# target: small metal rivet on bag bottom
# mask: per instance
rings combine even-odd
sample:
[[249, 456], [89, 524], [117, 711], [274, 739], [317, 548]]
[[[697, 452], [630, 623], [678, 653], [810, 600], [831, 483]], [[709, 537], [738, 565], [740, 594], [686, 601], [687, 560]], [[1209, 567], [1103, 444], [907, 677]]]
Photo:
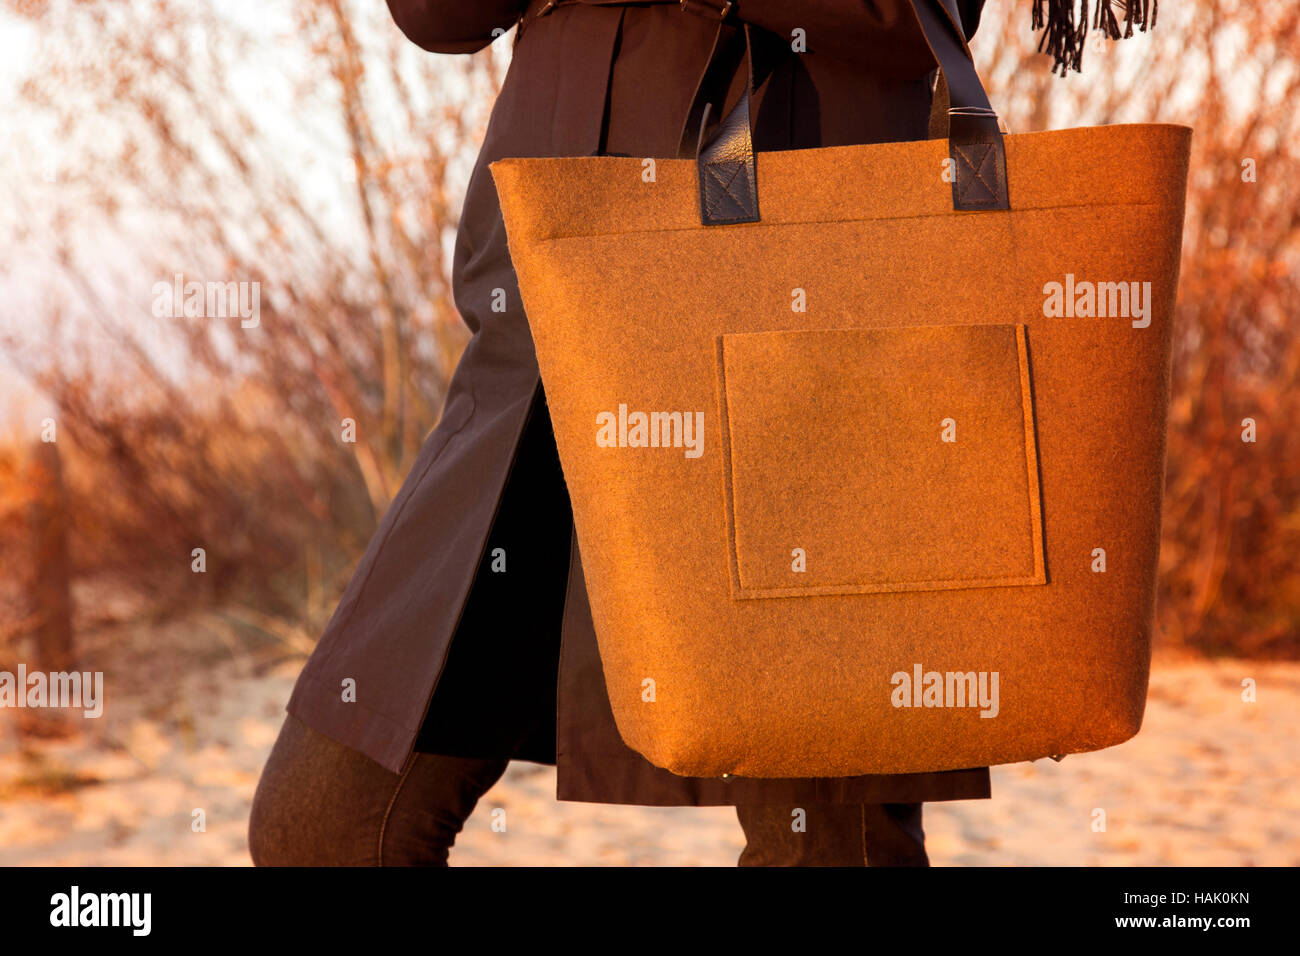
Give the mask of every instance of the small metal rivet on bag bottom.
[[731, 774], [727, 773], [723, 773], [720, 778], [725, 782], [729, 782], [733, 779]]
[[1057, 755], [1049, 755], [1051, 759], [1058, 763], [1064, 759], [1066, 755]]

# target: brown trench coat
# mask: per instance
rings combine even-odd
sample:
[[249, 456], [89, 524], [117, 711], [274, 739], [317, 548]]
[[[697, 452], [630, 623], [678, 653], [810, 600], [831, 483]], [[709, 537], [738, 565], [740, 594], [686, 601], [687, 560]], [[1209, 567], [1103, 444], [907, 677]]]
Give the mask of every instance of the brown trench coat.
[[[613, 3], [603, 0], [487, 0], [387, 0], [396, 22], [411, 40], [433, 52], [470, 53], [491, 42], [493, 31], [520, 22], [514, 53], [468, 187], [454, 258], [454, 301], [473, 335], [453, 378], [444, 411], [371, 542], [294, 691], [287, 709], [315, 730], [367, 755], [397, 773], [414, 751], [481, 757], [503, 756], [558, 765], [558, 799], [647, 805], [765, 803], [905, 802], [988, 797], [987, 768], [936, 773], [806, 780], [705, 779], [680, 777], [654, 766], [621, 742], [608, 702], [564, 485], [488, 163], [505, 156], [587, 155], [599, 152], [673, 158], [686, 112], [718, 29], [716, 20], [673, 3]], [[756, 148], [788, 149], [926, 138], [934, 64], [905, 0], [738, 0], [739, 16], [781, 38], [805, 30], [807, 52], [786, 58], [756, 101]], [[984, 0], [960, 0], [964, 29], [973, 34]], [[344, 701], [341, 686], [346, 678], [355, 680], [356, 701]], [[740, 95], [744, 78], [737, 74], [724, 110]], [[491, 309], [496, 289], [505, 289], [506, 311]]]

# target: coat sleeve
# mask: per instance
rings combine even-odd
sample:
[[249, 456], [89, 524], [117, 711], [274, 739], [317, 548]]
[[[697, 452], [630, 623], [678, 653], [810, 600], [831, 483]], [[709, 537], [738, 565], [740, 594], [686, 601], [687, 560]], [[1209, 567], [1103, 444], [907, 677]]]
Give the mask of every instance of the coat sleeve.
[[525, 8], [527, 0], [386, 0], [394, 22], [410, 40], [426, 50], [439, 53], [473, 53], [492, 43], [494, 29], [509, 30]]
[[[936, 67], [908, 0], [738, 0], [737, 12], [741, 19], [788, 38], [796, 28], [804, 30], [809, 50], [859, 65], [878, 74], [907, 79], [923, 76]], [[985, 0], [957, 0], [967, 38], [974, 36]]]

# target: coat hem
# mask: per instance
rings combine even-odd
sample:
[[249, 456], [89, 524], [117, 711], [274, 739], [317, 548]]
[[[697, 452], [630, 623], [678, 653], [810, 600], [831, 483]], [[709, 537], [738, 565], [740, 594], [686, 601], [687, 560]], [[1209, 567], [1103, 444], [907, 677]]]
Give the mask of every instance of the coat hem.
[[[401, 740], [413, 739], [418, 730], [409, 728], [389, 715], [357, 701], [345, 702], [340, 698], [333, 702], [336, 706], [326, 706], [325, 701], [330, 701], [338, 692], [305, 670], [300, 674], [285, 711], [322, 735], [365, 756], [395, 774], [401, 774], [412, 753], [410, 747], [400, 744]], [[359, 721], [346, 711], [338, 708], [358, 708], [365, 712], [366, 720]]]
[[[986, 767], [966, 770], [908, 775], [880, 775], [878, 782], [862, 777], [832, 778], [734, 778], [727, 782], [720, 779], [679, 777], [681, 788], [649, 788], [640, 780], [576, 779], [570, 774], [557, 777], [557, 801], [644, 806], [705, 806], [831, 804], [922, 803], [991, 798], [991, 781]], [[614, 767], [627, 760], [626, 754], [608, 753], [596, 756], [584, 753], [584, 759], [589, 766]], [[573, 764], [566, 754], [558, 754], [558, 758]], [[936, 776], [942, 780], [942, 788], [936, 786]]]

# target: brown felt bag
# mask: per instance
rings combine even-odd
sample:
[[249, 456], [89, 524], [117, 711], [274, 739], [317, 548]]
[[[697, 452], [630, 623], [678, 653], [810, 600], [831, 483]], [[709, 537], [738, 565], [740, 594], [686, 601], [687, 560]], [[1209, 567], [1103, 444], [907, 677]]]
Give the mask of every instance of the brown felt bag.
[[506, 158], [491, 164], [561, 456], [612, 710], [624, 741], [658, 766], [682, 775], [823, 776], [934, 771], [1004, 763], [1109, 747], [1138, 732], [1147, 689], [1161, 511], [1171, 334], [1191, 130], [1175, 125], [1123, 125], [1004, 136], [990, 108], [947, 0], [914, 0], [913, 7], [945, 77], [951, 101], [946, 140], [753, 153], [747, 95], [724, 121], [709, 125], [708, 86], [738, 49], [755, 77], [748, 27], [723, 29], [683, 135], [685, 158], [657, 161], [651, 182], [639, 157]]

